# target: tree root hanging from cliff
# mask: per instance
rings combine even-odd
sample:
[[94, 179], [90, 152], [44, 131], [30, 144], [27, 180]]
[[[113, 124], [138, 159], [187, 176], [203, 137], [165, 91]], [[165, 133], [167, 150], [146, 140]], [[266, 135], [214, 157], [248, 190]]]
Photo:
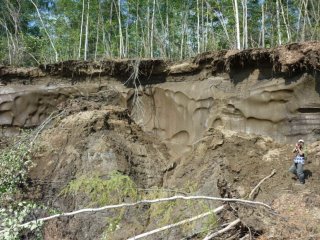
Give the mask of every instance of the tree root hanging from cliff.
[[28, 143], [29, 147], [30, 145], [30, 150], [31, 150], [40, 133], [45, 129], [51, 121], [61, 116], [65, 113], [64, 111], [58, 112], [59, 111], [54, 111], [38, 126], [32, 132], [27, 134], [20, 140], [16, 143], [14, 147], [16, 147], [20, 145], [22, 143]]
[[142, 85], [139, 79], [140, 71], [139, 72], [141, 59], [136, 59], [131, 62], [132, 72], [130, 76], [126, 82], [125, 81], [124, 85], [128, 85], [134, 87], [134, 91], [132, 99], [132, 110], [133, 110], [130, 115], [132, 116], [136, 114], [141, 116], [141, 114], [143, 118], [145, 111], [144, 113], [143, 103], [141, 100], [140, 95], [143, 90]]
[[34, 136], [30, 144], [31, 149], [34, 144], [38, 136], [41, 132], [52, 120], [61, 116], [64, 114], [64, 111], [63, 111], [57, 114], [56, 113], [58, 112], [52, 112], [46, 120], [40, 124], [37, 128]]

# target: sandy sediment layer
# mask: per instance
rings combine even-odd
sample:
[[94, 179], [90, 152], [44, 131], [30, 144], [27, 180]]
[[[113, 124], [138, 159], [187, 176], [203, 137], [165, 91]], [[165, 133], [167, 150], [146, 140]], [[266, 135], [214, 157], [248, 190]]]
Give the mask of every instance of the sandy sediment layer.
[[[69, 61], [53, 64], [43, 65], [38, 68], [16, 68], [0, 65], [0, 81], [2, 85], [0, 89], [0, 126], [29, 127], [39, 125], [59, 104], [67, 99], [105, 91], [104, 86], [115, 88], [124, 95], [124, 106], [129, 108], [135, 121], [141, 125], [144, 130], [156, 133], [161, 139], [166, 141], [180, 152], [186, 150], [202, 137], [205, 130], [212, 127], [220, 127], [241, 132], [265, 135], [281, 141], [289, 142], [298, 137], [303, 137], [310, 141], [319, 139], [320, 124], [317, 120], [320, 113], [320, 79], [319, 75], [320, 63], [320, 43], [311, 42], [300, 44], [292, 44], [272, 49], [254, 49], [239, 51], [234, 50], [203, 53], [185, 62], [169, 62], [157, 59], [103, 60], [98, 62], [82, 61]], [[133, 90], [135, 84], [142, 86], [138, 92]]]

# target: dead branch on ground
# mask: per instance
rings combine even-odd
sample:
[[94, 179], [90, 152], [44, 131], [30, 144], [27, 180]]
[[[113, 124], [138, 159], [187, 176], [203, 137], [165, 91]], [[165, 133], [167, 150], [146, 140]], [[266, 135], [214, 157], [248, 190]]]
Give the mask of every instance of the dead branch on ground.
[[274, 168], [270, 175], [267, 176], [260, 181], [254, 188], [249, 195], [249, 199], [252, 199], [253, 197], [253, 195], [255, 192], [260, 186], [263, 182], [269, 178], [271, 178], [276, 172], [276, 171]]
[[169, 229], [185, 224], [205, 217], [212, 214], [216, 214], [220, 212], [224, 209], [224, 206], [219, 206], [219, 207], [215, 209], [202, 214], [196, 216], [191, 218], [186, 219], [176, 223], [167, 225], [163, 227], [155, 229], [151, 231], [140, 234], [135, 236], [128, 239], [126, 240], [133, 240], [140, 239], [159, 232]]
[[[232, 222], [222, 229], [220, 230], [210, 234], [205, 237], [204, 240], [208, 240], [213, 238], [226, 232], [230, 230], [241, 222], [242, 221], [238, 218]], [[255, 192], [260, 186], [264, 181], [272, 177], [276, 172], [276, 171], [274, 168], [270, 175], [267, 176], [260, 181], [253, 189], [250, 193], [249, 195], [249, 199], [252, 200], [253, 196], [253, 195]], [[251, 236], [251, 232], [249, 226], [248, 228], [250, 233], [250, 237]]]
[[210, 234], [205, 237], [204, 240], [208, 240], [213, 239], [213, 238], [218, 236], [228, 231], [241, 222], [239, 218], [233, 221], [224, 228], [220, 230]]
[[[38, 222], [43, 222], [60, 217], [71, 216], [82, 213], [88, 213], [97, 212], [109, 209], [114, 209], [126, 207], [135, 206], [141, 204], [147, 204], [178, 200], [178, 199], [185, 200], [207, 200], [227, 202], [231, 202], [256, 206], [261, 206], [267, 208], [268, 210], [272, 210], [272, 208], [268, 205], [262, 202], [259, 202], [247, 200], [231, 198], [224, 198], [205, 196], [181, 196], [177, 195], [179, 196], [175, 196], [167, 198], [163, 198], [147, 200], [142, 200], [137, 202], [131, 203], [125, 203], [114, 205], [109, 205], [98, 208], [91, 208], [81, 209], [76, 211], [65, 213], [56, 214], [51, 216], [42, 218], [27, 222], [16, 227], [22, 228]], [[8, 229], [2, 229], [1, 231], [0, 229], [0, 234], [2, 234], [10, 230]]]

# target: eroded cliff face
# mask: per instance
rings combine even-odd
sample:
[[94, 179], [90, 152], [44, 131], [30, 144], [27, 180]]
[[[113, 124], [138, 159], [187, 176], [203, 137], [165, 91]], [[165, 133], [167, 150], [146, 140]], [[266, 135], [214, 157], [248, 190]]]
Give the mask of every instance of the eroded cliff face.
[[140, 98], [141, 102], [133, 106], [136, 122], [140, 123], [144, 130], [153, 132], [166, 141], [171, 148], [173, 154], [180, 154], [189, 150], [192, 144], [202, 138], [205, 129], [220, 127], [238, 132], [268, 136], [280, 142], [293, 142], [298, 138], [304, 138], [311, 142], [319, 139], [320, 117], [320, 89], [319, 60], [317, 56], [319, 52], [319, 44], [293, 45], [272, 50], [251, 50], [240, 52], [221, 52], [217, 54], [208, 53], [199, 56], [191, 62], [173, 65], [169, 67], [168, 82], [146, 86], [144, 91]]
[[177, 146], [182, 144], [188, 148], [202, 137], [206, 129], [220, 127], [238, 132], [268, 136], [280, 142], [292, 142], [299, 138], [304, 138], [309, 141], [314, 141], [319, 138], [320, 120], [320, 98], [316, 88], [317, 83], [315, 77], [307, 73], [300, 76], [287, 79], [280, 77], [259, 80], [259, 69], [255, 69], [247, 78], [237, 84], [233, 84], [229, 76], [209, 77], [201, 81], [173, 82], [160, 84], [147, 88], [145, 92], [141, 97], [141, 106], [135, 105], [135, 120], [141, 124], [145, 131], [154, 131], [161, 139], [165, 139], [175, 152], [182, 152]]
[[[122, 106], [130, 108], [134, 119], [145, 131], [154, 133], [171, 147], [173, 154], [180, 154], [188, 150], [192, 144], [200, 139], [207, 128], [218, 127], [245, 133], [253, 133], [271, 137], [278, 141], [291, 142], [300, 137], [313, 141], [319, 138], [320, 121], [318, 121], [320, 106], [319, 43], [306, 43], [304, 44], [293, 44], [269, 50], [261, 49], [238, 51], [223, 51], [215, 53], [204, 53], [189, 61], [178, 63], [171, 63], [160, 60], [121, 60], [94, 62], [71, 61], [28, 69], [18, 69], [0, 66], [1, 87], [0, 104], [0, 125], [10, 127], [27, 127], [39, 125], [51, 112], [57, 109], [57, 105], [71, 97], [86, 96], [102, 91], [107, 86], [111, 86], [123, 96]], [[135, 81], [143, 87], [134, 92]], [[21, 83], [27, 85], [22, 87]]]

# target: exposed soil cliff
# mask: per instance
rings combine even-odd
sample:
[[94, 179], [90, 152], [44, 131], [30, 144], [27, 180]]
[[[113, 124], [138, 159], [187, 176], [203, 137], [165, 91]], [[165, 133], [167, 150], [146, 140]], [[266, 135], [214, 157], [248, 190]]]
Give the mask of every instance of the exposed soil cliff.
[[[70, 61], [28, 69], [22, 68], [0, 67], [0, 82], [7, 86], [1, 87], [0, 118], [0, 125], [25, 127], [38, 125], [61, 102], [70, 96], [85, 96], [100, 91], [106, 86], [112, 86], [123, 93], [124, 99], [122, 106], [130, 108], [133, 113], [138, 113], [132, 117], [142, 125], [145, 131], [151, 131], [173, 144], [182, 142], [186, 145], [190, 145], [201, 137], [205, 129], [221, 125], [228, 129], [249, 133], [254, 133], [270, 136], [280, 141], [291, 142], [298, 137], [304, 137], [311, 141], [317, 140], [319, 124], [317, 120], [320, 111], [319, 48], [319, 43], [306, 43], [304, 44], [293, 44], [269, 50], [256, 49], [242, 51], [223, 51], [215, 53], [204, 53], [187, 62], [177, 63], [172, 63], [159, 60], [112, 60], [97, 62], [90, 62]], [[135, 84], [143, 86], [143, 90], [139, 92], [139, 104], [132, 104], [136, 99], [132, 88]], [[22, 88], [19, 82], [27, 85]], [[130, 88], [125, 88], [123, 83]]]
[[[250, 192], [259, 181], [276, 169], [277, 173], [263, 184], [254, 199], [270, 204], [277, 214], [241, 205], [230, 205], [219, 217], [218, 224], [223, 224], [239, 217], [242, 223], [235, 230], [222, 235], [220, 239], [238, 239], [251, 236], [261, 239], [315, 239], [319, 238], [320, 205], [319, 184], [320, 176], [316, 170], [320, 164], [318, 153], [320, 144], [320, 42], [287, 45], [274, 49], [254, 49], [242, 51], [223, 51], [212, 53], [204, 53], [188, 61], [176, 63], [159, 60], [107, 60], [99, 62], [70, 61], [33, 68], [17, 68], [0, 66], [0, 122], [2, 138], [18, 134], [21, 128], [34, 128], [50, 116], [60, 113], [60, 117], [50, 122], [39, 135], [37, 151], [34, 156], [36, 166], [30, 174], [30, 197], [62, 211], [70, 211], [89, 206], [93, 203], [85, 195], [61, 194], [69, 182], [85, 177], [94, 176], [107, 180], [115, 170], [131, 177], [141, 191], [154, 191], [154, 187], [191, 194], [227, 197], [247, 198]], [[110, 230], [110, 219], [117, 215], [113, 212], [95, 213], [53, 220], [47, 223], [44, 230], [45, 239], [99, 239], [107, 230], [109, 239], [124, 239], [158, 227], [164, 215], [154, 215], [149, 204], [139, 207], [125, 210], [123, 219], [117, 223], [118, 228]], [[308, 147], [308, 159], [305, 169], [307, 183], [303, 187], [296, 185], [287, 171], [291, 163], [292, 142], [304, 137]], [[198, 239], [202, 237], [204, 221], [189, 228], [184, 227], [154, 235], [149, 239]], [[190, 217], [200, 209], [187, 210], [182, 205], [173, 211], [174, 217]], [[209, 207], [220, 205], [216, 202]]]

